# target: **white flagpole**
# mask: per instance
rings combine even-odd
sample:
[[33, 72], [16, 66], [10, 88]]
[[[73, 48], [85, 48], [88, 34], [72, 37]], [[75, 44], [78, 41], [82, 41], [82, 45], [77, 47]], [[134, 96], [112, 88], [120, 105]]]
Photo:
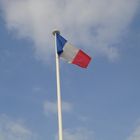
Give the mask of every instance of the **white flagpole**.
[[55, 30], [54, 32], [53, 30], [53, 34], [55, 37], [55, 47], [56, 61], [56, 73], [57, 87], [57, 101], [58, 115], [58, 127], [59, 131], [58, 129], [59, 133], [59, 140], [63, 140], [63, 135], [62, 120], [62, 107], [61, 96], [60, 81], [60, 74], [59, 61], [59, 57], [57, 51], [57, 41], [56, 34], [59, 33], [59, 34], [61, 33], [57, 30]]

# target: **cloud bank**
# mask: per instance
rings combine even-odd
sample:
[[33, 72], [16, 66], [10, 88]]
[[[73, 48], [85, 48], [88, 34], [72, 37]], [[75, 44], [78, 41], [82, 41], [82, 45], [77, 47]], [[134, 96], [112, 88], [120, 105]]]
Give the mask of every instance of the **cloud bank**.
[[[47, 116], [53, 114], [57, 114], [57, 103], [55, 102], [49, 101], [45, 101], [44, 106], [44, 111]], [[62, 109], [63, 113], [67, 113], [72, 112], [73, 108], [73, 105], [71, 103], [64, 101], [62, 103]]]
[[1, 115], [3, 116], [0, 116], [0, 140], [28, 140], [35, 139], [35, 137], [34, 137], [32, 132], [27, 128], [24, 125], [24, 124], [19, 121], [14, 121], [5, 115]]
[[140, 125], [139, 125], [130, 136], [128, 139], [129, 140], [140, 140]]
[[[63, 136], [65, 140], [92, 140], [90, 139], [94, 140], [95, 139], [94, 136], [94, 132], [86, 128], [84, 128], [80, 127], [82, 128], [72, 129], [74, 130], [70, 129], [64, 129]], [[56, 137], [55, 139], [57, 140], [59, 138]]]
[[68, 38], [73, 44], [83, 48], [87, 51], [90, 51], [91, 55], [93, 53], [99, 55], [105, 56], [111, 60], [118, 58], [119, 54], [119, 50], [117, 46], [121, 41], [123, 37], [128, 29], [128, 27], [132, 20], [137, 10], [138, 5], [140, 0], [69, 0], [71, 1], [65, 0], [6, 0], [0, 0], [0, 6], [2, 11], [2, 15], [6, 23], [7, 28], [21, 38], [26, 38], [34, 41], [35, 51], [40, 58], [44, 60], [48, 59], [50, 55], [54, 52], [52, 32], [56, 28], [60, 30], [62, 34]]

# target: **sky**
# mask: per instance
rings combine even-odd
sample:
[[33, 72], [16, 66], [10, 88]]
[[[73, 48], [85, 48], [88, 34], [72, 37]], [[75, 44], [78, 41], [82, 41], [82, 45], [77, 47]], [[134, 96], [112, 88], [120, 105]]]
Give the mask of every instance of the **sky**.
[[140, 0], [70, 0], [72, 1], [64, 0], [31, 0], [0, 0], [0, 90], [0, 140], [57, 140], [58, 131], [57, 118], [57, 109], [55, 60], [54, 37], [51, 32], [55, 29], [59, 29], [62, 36], [75, 46], [82, 49], [93, 58], [87, 69], [83, 69], [71, 64], [69, 64], [60, 59], [61, 85], [63, 121], [63, 130], [64, 140], [140, 140], [140, 75]]

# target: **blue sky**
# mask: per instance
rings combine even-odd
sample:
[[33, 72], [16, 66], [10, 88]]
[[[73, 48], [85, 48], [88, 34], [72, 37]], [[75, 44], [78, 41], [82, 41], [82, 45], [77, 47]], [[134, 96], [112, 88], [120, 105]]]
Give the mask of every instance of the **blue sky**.
[[[64, 61], [60, 61], [61, 73], [62, 98], [63, 102], [63, 120], [64, 136], [65, 140], [128, 140], [140, 140], [140, 112], [139, 108], [140, 104], [140, 53], [140, 19], [139, 0], [132, 1], [126, 0], [111, 1], [107, 0], [103, 1], [92, 0], [85, 6], [85, 0], [81, 0], [81, 6], [78, 0], [73, 6], [73, 2], [64, 1], [58, 4], [58, 1], [42, 0], [37, 0], [34, 2], [30, 0], [25, 1], [21, 0], [20, 2], [14, 0], [10, 2], [7, 0], [0, 0], [1, 7], [0, 28], [0, 34], [1, 38], [0, 43], [0, 140], [42, 140], [47, 139], [52, 140], [57, 138], [57, 121], [56, 98], [55, 60], [54, 49], [54, 38], [50, 32], [56, 27], [60, 29], [63, 36], [67, 38], [70, 42], [80, 48], [83, 48], [93, 59], [88, 68], [89, 69], [81, 69], [76, 66], [68, 64]], [[61, 13], [62, 6], [67, 10], [62, 16], [55, 15], [55, 12]], [[70, 10], [75, 11], [81, 8], [75, 15], [71, 16]], [[89, 7], [88, 12], [84, 12], [84, 7]], [[110, 2], [112, 7], [104, 3]], [[43, 4], [48, 9], [43, 9]], [[49, 17], [54, 15], [54, 19]], [[104, 11], [102, 8], [109, 9]], [[50, 4], [53, 7], [49, 8]], [[71, 18], [68, 21], [67, 17]], [[94, 2], [96, 7], [93, 6]]]

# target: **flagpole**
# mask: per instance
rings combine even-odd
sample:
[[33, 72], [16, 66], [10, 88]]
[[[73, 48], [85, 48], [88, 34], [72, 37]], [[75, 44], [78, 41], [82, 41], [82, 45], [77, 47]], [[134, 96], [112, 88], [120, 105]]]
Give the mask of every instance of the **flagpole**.
[[57, 39], [56, 34], [58, 33], [59, 34], [61, 33], [57, 30], [56, 30], [52, 32], [54, 33], [53, 34], [55, 37], [55, 48], [56, 62], [56, 73], [57, 87], [57, 101], [58, 115], [58, 134], [59, 140], [63, 140], [63, 135], [62, 120], [62, 107], [61, 94], [60, 79], [60, 74], [59, 61], [59, 57], [57, 51]]

